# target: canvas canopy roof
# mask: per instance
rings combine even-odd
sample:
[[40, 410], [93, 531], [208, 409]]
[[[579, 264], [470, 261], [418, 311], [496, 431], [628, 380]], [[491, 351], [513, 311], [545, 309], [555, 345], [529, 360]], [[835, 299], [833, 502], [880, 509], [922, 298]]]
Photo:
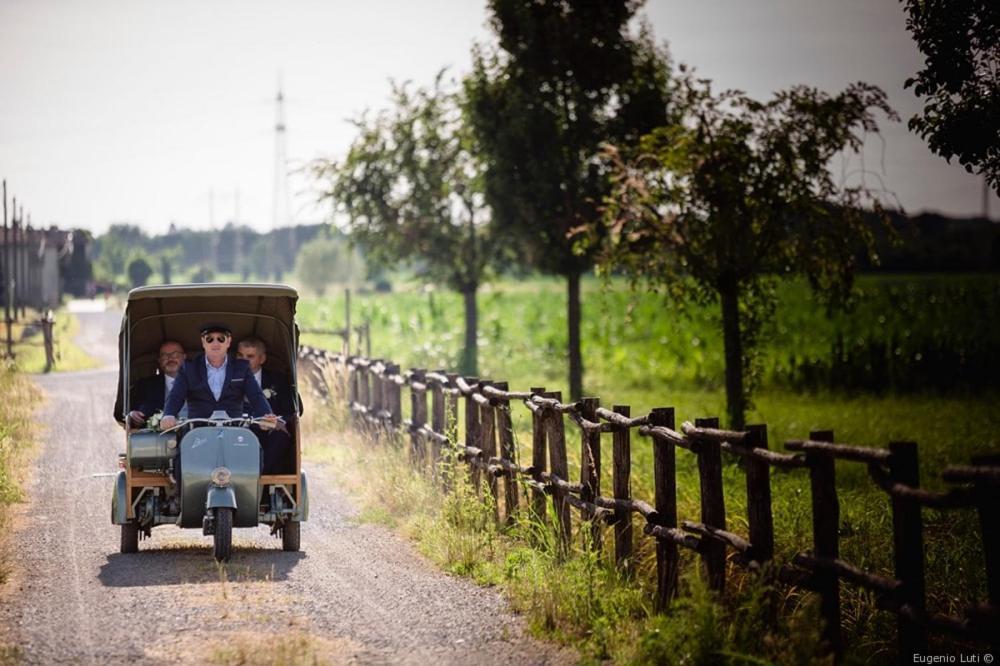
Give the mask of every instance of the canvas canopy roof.
[[267, 347], [267, 368], [285, 374], [294, 387], [298, 331], [294, 319], [298, 296], [296, 290], [286, 285], [272, 284], [215, 284], [188, 284], [142, 287], [130, 290], [119, 336], [119, 378], [115, 414], [120, 421], [126, 412], [123, 386], [133, 387], [138, 380], [156, 373], [159, 347], [164, 340], [174, 340], [182, 344], [190, 359], [201, 353], [200, 329], [207, 322], [222, 322], [232, 330], [234, 342], [230, 350], [234, 354], [236, 345], [241, 339], [253, 336], [261, 339]]

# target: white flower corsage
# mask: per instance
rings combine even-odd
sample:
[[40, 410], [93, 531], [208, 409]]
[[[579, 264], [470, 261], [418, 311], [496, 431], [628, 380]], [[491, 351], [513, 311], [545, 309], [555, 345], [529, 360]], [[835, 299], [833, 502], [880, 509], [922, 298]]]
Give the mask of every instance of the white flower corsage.
[[277, 395], [277, 391], [272, 388], [266, 388], [262, 390], [266, 399], [270, 400]]
[[158, 428], [160, 422], [163, 416], [163, 411], [158, 411], [148, 418], [145, 424], [146, 428], [154, 430]]

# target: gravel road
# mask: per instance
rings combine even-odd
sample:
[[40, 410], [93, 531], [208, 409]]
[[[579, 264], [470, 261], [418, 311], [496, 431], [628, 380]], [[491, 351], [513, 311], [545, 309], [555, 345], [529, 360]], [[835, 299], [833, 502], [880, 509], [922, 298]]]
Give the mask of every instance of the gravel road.
[[10, 539], [16, 554], [15, 571], [0, 591], [0, 646], [18, 646], [13, 658], [28, 663], [203, 663], [227, 654], [286, 662], [302, 654], [325, 663], [561, 664], [574, 662], [576, 655], [525, 636], [523, 622], [511, 614], [497, 592], [442, 573], [420, 558], [405, 541], [381, 527], [357, 524], [350, 500], [341, 494], [323, 466], [309, 465], [311, 520], [303, 524], [301, 553], [284, 553], [266, 528], [234, 531], [234, 556], [228, 566], [220, 568], [212, 560], [211, 537], [169, 526], [157, 527], [135, 555], [118, 554], [119, 528], [110, 524], [111, 475], [124, 438], [111, 416], [116, 377], [117, 312], [81, 313], [80, 341], [108, 366], [102, 369], [37, 377], [47, 399], [36, 414], [47, 426], [29, 490], [30, 502], [19, 507]]

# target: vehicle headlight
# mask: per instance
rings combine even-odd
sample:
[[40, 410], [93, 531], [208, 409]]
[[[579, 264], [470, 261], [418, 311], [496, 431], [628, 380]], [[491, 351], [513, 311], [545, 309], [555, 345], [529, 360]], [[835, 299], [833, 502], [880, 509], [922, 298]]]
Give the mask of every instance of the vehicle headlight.
[[231, 476], [231, 471], [225, 467], [216, 467], [211, 474], [211, 481], [218, 486], [225, 486], [229, 484]]

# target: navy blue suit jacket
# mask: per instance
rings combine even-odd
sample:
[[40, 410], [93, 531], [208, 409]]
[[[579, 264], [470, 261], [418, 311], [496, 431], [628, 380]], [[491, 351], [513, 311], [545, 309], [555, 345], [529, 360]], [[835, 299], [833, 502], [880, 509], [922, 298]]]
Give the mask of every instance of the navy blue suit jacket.
[[272, 413], [281, 416], [287, 421], [294, 415], [294, 403], [290, 386], [284, 374], [261, 368], [261, 389], [270, 389], [273, 393], [272, 397], [268, 398]]
[[159, 374], [139, 380], [134, 391], [134, 398], [131, 409], [140, 411], [147, 417], [151, 416], [164, 408], [166, 395], [165, 386], [165, 375]]
[[244, 398], [249, 402], [251, 414], [256, 417], [271, 413], [271, 409], [260, 387], [254, 379], [248, 361], [231, 357], [227, 361], [225, 378], [222, 391], [217, 401], [208, 384], [205, 356], [201, 354], [194, 359], [184, 363], [177, 376], [164, 408], [164, 416], [176, 416], [186, 400], [188, 402], [188, 418], [207, 418], [216, 410], [223, 410], [231, 416], [238, 417], [244, 413]]

